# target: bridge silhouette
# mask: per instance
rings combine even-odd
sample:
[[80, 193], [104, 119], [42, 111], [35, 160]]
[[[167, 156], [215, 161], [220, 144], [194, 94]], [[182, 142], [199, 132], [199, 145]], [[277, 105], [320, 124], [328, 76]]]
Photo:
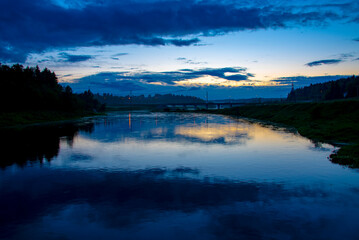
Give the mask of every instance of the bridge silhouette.
[[128, 107], [137, 109], [144, 108], [154, 108], [166, 110], [190, 110], [223, 109], [228, 108], [237, 107], [250, 104], [260, 104], [265, 103], [282, 101], [282, 99], [270, 99], [255, 98], [251, 99], [233, 100], [228, 99], [222, 100], [217, 100], [198, 102], [177, 102], [173, 101], [167, 102], [147, 103], [131, 102], [133, 101], [128, 102], [130, 103], [116, 104], [111, 107], [129, 108]]
[[225, 102], [224, 102], [210, 102], [206, 103], [176, 103], [162, 104], [163, 107], [166, 108], [174, 110], [179, 109], [189, 110], [192, 109], [196, 110], [197, 109], [217, 109], [230, 108], [234, 107], [241, 106], [245, 105], [246, 103]]
[[166, 110], [209, 110], [229, 108], [245, 105], [249, 103], [239, 102], [221, 102], [215, 101], [217, 102], [187, 103], [159, 103], [155, 104], [153, 103], [149, 104], [143, 103], [130, 103], [122, 104], [110, 105], [110, 107], [114, 107], [115, 109], [119, 107], [120, 109], [123, 108], [127, 109], [128, 108], [133, 109], [150, 108]]

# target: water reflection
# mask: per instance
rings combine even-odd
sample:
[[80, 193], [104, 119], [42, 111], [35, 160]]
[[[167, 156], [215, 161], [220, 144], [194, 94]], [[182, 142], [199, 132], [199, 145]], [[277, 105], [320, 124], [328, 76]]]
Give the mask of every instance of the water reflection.
[[177, 136], [182, 136], [186, 139], [190, 139], [193, 141], [197, 141], [209, 143], [215, 143], [232, 144], [239, 143], [248, 138], [248, 129], [244, 129], [238, 124], [227, 124], [229, 125], [221, 124], [206, 124], [204, 125], [182, 126], [176, 127], [174, 134]]
[[15, 163], [20, 166], [24, 166], [27, 162], [35, 162], [39, 161], [41, 163], [45, 160], [50, 161], [59, 154], [60, 142], [65, 142], [70, 146], [72, 146], [75, 137], [80, 130], [87, 133], [91, 133], [94, 128], [94, 123], [81, 124], [67, 123], [68, 124], [32, 127], [28, 127], [23, 129], [5, 129], [1, 130], [2, 146], [2, 157], [0, 163], [0, 167], [4, 168]]
[[[324, 231], [330, 231], [330, 234], [339, 234], [350, 229], [357, 229], [344, 235], [353, 238], [358, 232], [355, 220], [359, 211], [356, 203], [343, 203], [339, 196], [335, 198], [329, 197], [325, 190], [319, 188], [305, 187], [287, 189], [281, 184], [240, 182], [210, 178], [200, 180], [183, 177], [183, 173], [196, 174], [198, 170], [186, 169], [149, 169], [138, 171], [108, 172], [99, 171], [71, 171], [38, 169], [24, 170], [21, 176], [8, 175], [1, 180], [0, 203], [2, 210], [0, 217], [0, 238], [25, 239], [29, 236], [46, 238], [53, 230], [52, 237], [60, 237], [54, 233], [61, 232], [61, 236], [72, 238], [72, 228], [62, 229], [64, 221], [71, 225], [86, 224], [97, 230], [97, 235], [108, 233], [108, 229], [116, 230], [111, 237], [124, 237], [128, 231], [146, 240], [148, 232], [141, 227], [170, 217], [176, 227], [182, 230], [195, 227], [180, 224], [179, 214], [190, 219], [201, 213], [199, 219], [202, 224], [196, 232], [204, 231], [204, 235], [196, 236], [197, 239], [207, 238], [231, 239], [239, 236], [256, 239], [270, 235], [282, 237], [302, 238], [315, 231], [319, 237], [330, 236]], [[331, 226], [338, 221], [331, 217], [331, 212], [345, 214], [346, 224], [331, 230]], [[306, 205], [313, 201], [323, 201], [324, 205], [313, 203], [317, 208], [314, 213]], [[18, 233], [26, 229], [27, 236]], [[330, 209], [331, 204], [336, 204], [336, 209]], [[181, 236], [174, 236], [174, 239], [181, 239]], [[163, 223], [163, 227], [170, 227]], [[321, 217], [316, 219], [315, 214]], [[286, 210], [282, 212], [284, 205]]]
[[[1, 136], [8, 141], [2, 145], [4, 156], [0, 173], [0, 239], [62, 239], [226, 239], [355, 239], [359, 234], [356, 221], [359, 211], [359, 174], [351, 169], [345, 169], [332, 164], [326, 158], [334, 148], [329, 145], [314, 144], [307, 139], [280, 129], [275, 129], [216, 115], [143, 113], [115, 114], [90, 120], [83, 124], [71, 124], [32, 129], [21, 132], [8, 132]], [[52, 162], [40, 165], [44, 160]]]
[[[127, 119], [116, 116], [107, 118], [102, 123], [97, 123], [95, 131], [92, 136], [100, 141], [113, 142], [126, 139], [124, 138], [153, 139], [160, 139], [170, 141], [185, 141], [211, 144], [224, 144], [244, 142], [247, 137], [248, 139], [248, 130], [244, 127], [248, 127], [238, 122], [232, 121], [223, 121], [223, 118], [219, 118], [215, 116], [198, 115], [194, 117], [186, 115], [182, 116], [178, 114], [171, 114], [173, 115], [159, 113], [153, 114], [137, 114], [134, 116], [129, 113]], [[212, 124], [208, 122], [212, 120]]]

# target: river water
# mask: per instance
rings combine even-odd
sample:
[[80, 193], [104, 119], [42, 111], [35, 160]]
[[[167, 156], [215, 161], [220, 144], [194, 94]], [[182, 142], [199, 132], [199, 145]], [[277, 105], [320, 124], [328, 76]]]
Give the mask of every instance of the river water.
[[29, 128], [22, 131], [2, 133], [2, 156], [0, 166], [0, 239], [359, 239], [359, 171], [329, 162], [328, 157], [334, 149], [332, 145], [314, 143], [290, 130], [218, 115], [186, 113], [170, 113], [129, 112], [123, 113], [112, 113], [107, 116], [85, 119], [80, 122]]

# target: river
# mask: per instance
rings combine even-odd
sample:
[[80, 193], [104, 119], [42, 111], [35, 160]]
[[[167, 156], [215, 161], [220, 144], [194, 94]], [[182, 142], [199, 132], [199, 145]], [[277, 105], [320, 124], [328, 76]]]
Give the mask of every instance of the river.
[[335, 148], [329, 144], [314, 143], [292, 130], [219, 115], [188, 113], [172, 113], [129, 112], [84, 119], [79, 122], [30, 128], [2, 134], [2, 157], [0, 165], [0, 239], [310, 239], [359, 239], [359, 171], [329, 162], [328, 157]]

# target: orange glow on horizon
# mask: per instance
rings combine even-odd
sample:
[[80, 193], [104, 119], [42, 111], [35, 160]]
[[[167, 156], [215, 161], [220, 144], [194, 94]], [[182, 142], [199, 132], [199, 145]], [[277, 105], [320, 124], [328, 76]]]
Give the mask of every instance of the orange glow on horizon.
[[192, 86], [210, 86], [229, 87], [233, 87], [252, 86], [277, 86], [281, 85], [280, 83], [271, 81], [248, 80], [238, 81], [229, 80], [221, 78], [208, 76], [207, 76], [206, 77], [202, 77], [194, 79], [184, 80], [174, 82], [179, 86], [189, 87]]

